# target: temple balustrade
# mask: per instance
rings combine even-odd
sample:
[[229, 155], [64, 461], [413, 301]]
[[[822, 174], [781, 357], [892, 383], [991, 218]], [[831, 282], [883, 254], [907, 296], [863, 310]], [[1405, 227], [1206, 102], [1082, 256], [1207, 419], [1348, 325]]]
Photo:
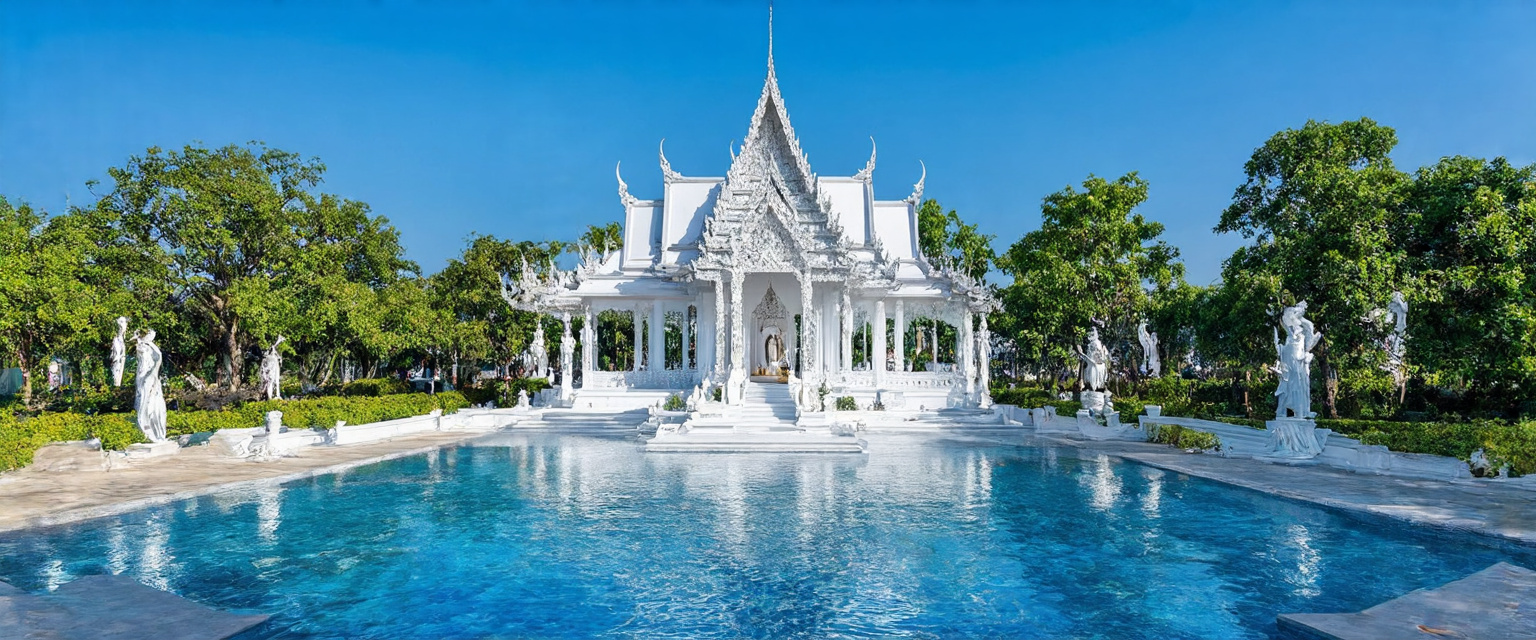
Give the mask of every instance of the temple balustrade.
[[624, 388], [639, 389], [668, 389], [673, 390], [690, 389], [701, 382], [700, 372], [695, 369], [674, 369], [654, 371], [647, 370], [637, 371], [583, 371], [583, 389], [620, 389]]

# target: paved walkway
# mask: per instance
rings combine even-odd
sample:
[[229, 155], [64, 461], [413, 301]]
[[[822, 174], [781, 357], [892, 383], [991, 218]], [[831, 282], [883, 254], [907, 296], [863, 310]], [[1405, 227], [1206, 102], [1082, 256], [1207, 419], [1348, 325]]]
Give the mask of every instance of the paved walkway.
[[1280, 465], [1251, 459], [1225, 458], [1210, 454], [1188, 454], [1168, 446], [1141, 442], [1095, 441], [1039, 436], [1042, 441], [1058, 442], [1085, 450], [1105, 453], [1161, 468], [1290, 498], [1355, 512], [1361, 512], [1446, 530], [1477, 533], [1525, 547], [1536, 547], [1536, 492], [1494, 480], [1443, 481], [1360, 474], [1325, 467]]
[[0, 532], [65, 523], [129, 512], [137, 509], [213, 493], [251, 483], [280, 483], [391, 459], [418, 454], [478, 437], [484, 433], [460, 431], [439, 432], [433, 431], [368, 444], [301, 448], [295, 456], [260, 462], [216, 456], [210, 446], [188, 447], [173, 456], [132, 462], [128, 467], [105, 471], [71, 472], [44, 472], [29, 468], [0, 475]]

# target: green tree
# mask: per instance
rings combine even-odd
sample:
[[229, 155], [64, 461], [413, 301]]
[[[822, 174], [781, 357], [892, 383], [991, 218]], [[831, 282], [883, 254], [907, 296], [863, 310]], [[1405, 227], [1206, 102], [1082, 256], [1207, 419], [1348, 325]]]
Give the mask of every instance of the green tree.
[[621, 222], [614, 221], [604, 225], [588, 225], [587, 229], [580, 236], [578, 240], [579, 244], [597, 250], [616, 251], [623, 248], [623, 234]]
[[552, 262], [573, 246], [560, 241], [538, 242], [526, 241], [516, 242], [483, 235], [471, 236], [462, 256], [454, 259], [440, 272], [432, 276], [431, 289], [435, 303], [448, 312], [453, 322], [459, 325], [450, 342], [462, 357], [485, 357], [504, 367], [510, 367], [519, 354], [526, 350], [534, 334], [535, 322], [544, 321], [548, 353], [558, 353], [559, 322], [547, 315], [540, 320], [536, 314], [511, 309], [500, 296], [501, 276], [519, 274], [525, 261], [540, 274], [547, 273]]
[[49, 357], [63, 353], [78, 335], [91, 332], [91, 325], [104, 314], [97, 299], [81, 277], [91, 241], [76, 226], [47, 220], [46, 216], [23, 203], [17, 206], [0, 196], [0, 354], [14, 361], [29, 382], [22, 386], [21, 393], [24, 405], [32, 402], [30, 377], [36, 367]]
[[[1314, 352], [1324, 381], [1326, 415], [1337, 418], [1340, 372], [1373, 373], [1381, 362], [1382, 329], [1367, 318], [1376, 310], [1384, 307], [1399, 279], [1400, 253], [1392, 246], [1390, 231], [1409, 183], [1407, 176], [1396, 169], [1388, 155], [1396, 143], [1395, 131], [1367, 119], [1336, 124], [1309, 121], [1303, 128], [1280, 131], [1256, 150], [1245, 166], [1246, 182], [1237, 189], [1215, 230], [1220, 233], [1238, 233], [1252, 242], [1225, 261], [1223, 281], [1260, 281], [1269, 276], [1278, 283], [1280, 299], [1264, 300], [1270, 311], [1299, 300], [1308, 301], [1308, 314], [1324, 337]], [[1245, 300], [1257, 305], [1258, 298], [1246, 295]]]
[[935, 199], [927, 199], [918, 208], [919, 248], [924, 258], [936, 266], [947, 267], [965, 274], [977, 282], [983, 282], [996, 257], [991, 245], [994, 236], [980, 233], [976, 224], [965, 224], [954, 209], [946, 213]]
[[1001, 293], [1002, 313], [993, 314], [993, 325], [1015, 342], [1023, 360], [1035, 362], [1038, 370], [1058, 373], [1076, 369], [1073, 347], [1082, 343], [1090, 323], [1100, 323], [1101, 339], [1123, 363], [1130, 363], [1131, 345], [1136, 344], [1135, 327], [1153, 307], [1153, 292], [1182, 291], [1184, 270], [1176, 248], [1159, 239], [1165, 227], [1133, 211], [1147, 199], [1148, 183], [1133, 172], [1112, 182], [1091, 175], [1078, 191], [1070, 186], [1043, 199], [1041, 229], [1026, 234], [998, 260], [1001, 270], [1014, 279]]
[[315, 192], [326, 169], [319, 161], [254, 143], [213, 149], [195, 146], [167, 152], [155, 147], [108, 172], [114, 188], [97, 202], [90, 215], [106, 246], [131, 247], [149, 258], [133, 265], [138, 280], [160, 280], [168, 287], [172, 301], [185, 326], [200, 327], [204, 340], [200, 353], [216, 354], [222, 384], [239, 388], [247, 351], [263, 346], [279, 333], [292, 334], [297, 349], [334, 349], [343, 339], [327, 335], [339, 317], [333, 303], [347, 282], [378, 290], [389, 286], [403, 274], [416, 271], [415, 265], [405, 260], [395, 231], [384, 218], [373, 216], [365, 204]]
[[1393, 226], [1411, 274], [1408, 359], [1441, 386], [1468, 391], [1479, 402], [1495, 410], [1513, 410], [1520, 400], [1536, 397], [1536, 165], [1516, 168], [1502, 158], [1491, 160], [1453, 156], [1416, 172], [1403, 216]]

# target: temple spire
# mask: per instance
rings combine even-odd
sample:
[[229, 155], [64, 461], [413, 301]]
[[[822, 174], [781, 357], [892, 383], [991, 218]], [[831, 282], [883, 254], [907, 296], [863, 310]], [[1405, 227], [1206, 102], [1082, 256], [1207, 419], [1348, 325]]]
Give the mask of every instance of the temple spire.
[[774, 65], [773, 56], [773, 2], [770, 0], [769, 4], [768, 21], [768, 66], [771, 73]]

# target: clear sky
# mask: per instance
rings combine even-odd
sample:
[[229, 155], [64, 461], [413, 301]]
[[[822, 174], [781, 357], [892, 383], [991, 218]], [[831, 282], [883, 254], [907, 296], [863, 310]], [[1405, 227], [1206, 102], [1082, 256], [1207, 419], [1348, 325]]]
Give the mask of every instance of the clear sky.
[[[621, 218], [612, 170], [617, 160], [637, 197], [661, 196], [655, 146], [664, 137], [672, 166], [687, 175], [723, 175], [730, 142], [742, 140], [764, 76], [766, 3], [249, 2], [0, 2], [0, 193], [54, 211], [92, 199], [85, 183], [149, 147], [256, 141], [323, 159], [329, 170], [323, 190], [366, 202], [400, 228], [409, 255], [431, 273], [460, 251], [472, 231], [517, 239], [573, 239], [585, 225]], [[1165, 224], [1195, 283], [1211, 282], [1239, 239], [1209, 231], [1242, 178], [1242, 163], [1269, 135], [1312, 119], [1338, 121], [1366, 116], [1398, 129], [1398, 166], [1412, 169], [1446, 155], [1505, 156], [1522, 165], [1536, 160], [1536, 2], [863, 3], [786, 0], [776, 4], [775, 60], [793, 123], [817, 173], [850, 175], [864, 165], [872, 135], [879, 144], [876, 197], [905, 198], [926, 161], [928, 194], [996, 236], [999, 251], [1039, 224], [1040, 198], [1088, 176], [1139, 171], [1152, 187], [1142, 213]]]

